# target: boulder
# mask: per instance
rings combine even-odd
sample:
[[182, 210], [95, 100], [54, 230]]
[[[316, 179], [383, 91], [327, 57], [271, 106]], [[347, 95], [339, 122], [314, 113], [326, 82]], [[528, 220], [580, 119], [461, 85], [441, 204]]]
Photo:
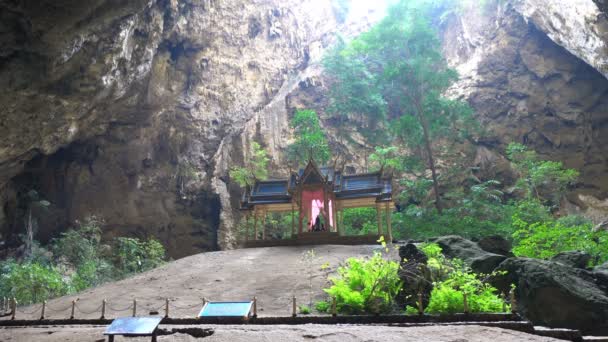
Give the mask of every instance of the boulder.
[[477, 243], [480, 248], [485, 251], [491, 253], [512, 257], [514, 256], [512, 252], [511, 253], [512, 245], [510, 241], [498, 235], [488, 236], [480, 239]]
[[430, 300], [430, 296], [433, 286], [432, 275], [430, 270], [426, 264], [428, 260], [427, 256], [412, 243], [399, 247], [399, 255], [401, 259], [401, 263], [398, 273], [400, 278], [403, 282], [403, 286], [401, 291], [398, 295], [396, 299], [399, 304], [404, 307], [409, 305], [417, 309], [418, 294], [422, 293], [422, 301], [423, 307], [427, 306]]
[[587, 334], [608, 334], [608, 294], [605, 287], [601, 285], [593, 272], [578, 268], [574, 268], [559, 262], [545, 260], [522, 258], [510, 258], [500, 264], [496, 271], [506, 271], [505, 274], [498, 275], [491, 281], [499, 290], [505, 292], [509, 290], [511, 284], [516, 284], [517, 311], [537, 325], [543, 325], [556, 328], [563, 328], [578, 329]]
[[476, 243], [459, 236], [452, 235], [438, 238], [434, 240], [442, 249], [445, 256], [449, 258], [457, 258], [462, 260], [470, 266], [472, 270], [478, 273], [490, 273], [502, 262], [507, 258], [506, 256], [488, 252], [480, 248]]
[[593, 269], [593, 275], [595, 276], [597, 284], [604, 289], [604, 291], [608, 292], [608, 262], [604, 263], [604, 264], [597, 266]]
[[580, 251], [568, 251], [559, 253], [552, 258], [552, 261], [561, 263], [565, 265], [570, 266], [575, 268], [586, 269], [588, 264], [591, 259], [591, 255], [587, 253]]
[[402, 261], [404, 258], [408, 261], [417, 261], [415, 262], [426, 264], [427, 260], [428, 260], [427, 256], [412, 243], [407, 244], [399, 247], [399, 255]]

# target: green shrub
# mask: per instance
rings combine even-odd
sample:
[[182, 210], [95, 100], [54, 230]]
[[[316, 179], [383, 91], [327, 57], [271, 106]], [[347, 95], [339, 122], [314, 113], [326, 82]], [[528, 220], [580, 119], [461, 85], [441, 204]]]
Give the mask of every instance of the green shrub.
[[319, 312], [323, 312], [325, 313], [329, 311], [330, 305], [327, 301], [319, 301], [315, 303], [315, 309]]
[[3, 263], [1, 271], [0, 291], [2, 296], [7, 297], [15, 297], [19, 303], [27, 303], [43, 301], [50, 298], [67, 294], [70, 290], [70, 286], [64, 279], [62, 275], [58, 269], [52, 266], [47, 266], [32, 262], [18, 263], [12, 259]]
[[463, 293], [467, 293], [467, 300], [470, 313], [489, 312], [503, 312], [503, 301], [497, 294], [497, 289], [482, 280], [483, 275], [475, 274], [467, 267], [463, 266], [461, 261], [456, 259], [452, 260], [453, 266], [452, 270], [449, 274], [447, 279], [436, 283], [431, 293], [430, 301], [425, 311], [429, 313], [455, 313], [464, 312], [464, 306]]
[[[549, 259], [561, 252], [572, 251], [576, 250], [588, 253], [592, 256], [591, 265], [596, 265], [608, 261], [608, 232], [604, 230], [595, 232], [592, 231], [592, 224], [578, 219], [564, 219], [556, 221], [549, 221], [529, 223], [522, 219], [518, 216], [514, 216], [514, 224], [518, 229], [513, 234], [515, 245], [512, 251], [516, 256], [545, 259]], [[569, 222], [577, 225], [567, 226]]]
[[300, 314], [302, 314], [306, 315], [311, 313], [311, 309], [307, 306], [303, 305], [301, 306], [299, 306], [299, 310]]
[[337, 311], [350, 314], [390, 312], [393, 308], [393, 299], [400, 290], [402, 285], [397, 273], [399, 266], [398, 262], [385, 260], [380, 252], [376, 252], [372, 258], [350, 258], [346, 261], [346, 265], [338, 268], [338, 276], [329, 278], [333, 285], [324, 291], [336, 299], [337, 305]]
[[156, 267], [162, 265], [165, 255], [165, 251], [161, 243], [153, 239], [143, 242], [135, 238], [120, 237], [115, 239], [115, 257], [114, 261], [118, 270], [124, 274], [128, 274], [145, 271]]
[[345, 235], [366, 235], [372, 233], [377, 233], [377, 213], [375, 208], [348, 208], [343, 210], [343, 217], [342, 222], [344, 229]]
[[68, 263], [75, 267], [77, 267], [89, 261], [98, 259], [101, 239], [101, 231], [100, 227], [104, 221], [92, 216], [81, 222], [77, 221], [77, 228], [61, 233], [59, 238], [53, 240], [51, 247], [54, 255], [59, 261]]

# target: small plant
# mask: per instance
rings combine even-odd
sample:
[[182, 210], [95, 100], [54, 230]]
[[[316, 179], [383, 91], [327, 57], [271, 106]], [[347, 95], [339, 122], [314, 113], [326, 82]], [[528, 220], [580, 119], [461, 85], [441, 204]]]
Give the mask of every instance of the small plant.
[[242, 187], [250, 186], [254, 184], [255, 180], [263, 180], [268, 177], [267, 164], [268, 166], [269, 158], [267, 152], [262, 148], [260, 144], [254, 141], [252, 144], [252, 157], [246, 161], [244, 166], [232, 168], [229, 173], [230, 177], [238, 184]]
[[299, 306], [299, 310], [300, 314], [306, 315], [311, 313], [311, 311], [310, 307], [304, 305], [300, 305], [302, 306]]
[[315, 309], [319, 312], [325, 313], [329, 311], [330, 305], [327, 301], [319, 301], [315, 303]]
[[325, 290], [329, 295], [336, 298], [337, 306], [337, 310], [344, 313], [353, 314], [358, 314], [366, 312], [371, 313], [383, 313], [392, 311], [393, 307], [393, 299], [401, 289], [402, 283], [398, 276], [399, 263], [384, 259], [380, 252], [375, 252], [371, 258], [350, 258], [346, 261], [346, 265], [338, 268], [338, 276], [329, 279], [333, 284], [330, 288]]

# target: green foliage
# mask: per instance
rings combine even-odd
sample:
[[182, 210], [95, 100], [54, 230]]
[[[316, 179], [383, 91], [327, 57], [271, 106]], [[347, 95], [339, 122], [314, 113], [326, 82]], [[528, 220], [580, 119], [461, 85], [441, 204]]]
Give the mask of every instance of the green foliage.
[[100, 227], [104, 221], [93, 216], [87, 218], [84, 222], [76, 221], [77, 228], [68, 230], [61, 233], [59, 238], [53, 240], [51, 248], [54, 255], [63, 260], [59, 261], [66, 262], [77, 267], [88, 261], [99, 259], [99, 253], [101, 238], [101, 232]]
[[549, 259], [557, 254], [561, 252], [578, 250], [588, 253], [592, 256], [591, 265], [597, 265], [608, 261], [608, 232], [604, 230], [594, 232], [592, 229], [592, 224], [588, 222], [581, 222], [580, 218], [554, 221], [554, 220], [530, 223], [522, 219], [516, 214], [513, 219], [513, 223], [517, 230], [513, 233], [513, 237], [515, 244], [513, 251], [516, 256], [545, 259]]
[[390, 7], [388, 14], [383, 20], [347, 44], [342, 41], [325, 57], [324, 66], [332, 81], [329, 112], [335, 115], [361, 117], [368, 123], [367, 131], [374, 130], [379, 125], [393, 128], [389, 130], [377, 130], [384, 134], [388, 131], [411, 151], [418, 152], [420, 160], [425, 160], [427, 168], [431, 170], [437, 209], [441, 211], [438, 180], [435, 163], [439, 150], [437, 145], [460, 141], [468, 136], [471, 127], [475, 126], [472, 116], [472, 111], [466, 103], [444, 97], [445, 90], [458, 78], [456, 72], [449, 68], [441, 52], [441, 44], [431, 22], [436, 2], [429, 0], [402, 0]]
[[[0, 272], [0, 296], [10, 297], [15, 296], [19, 303], [38, 302], [49, 298], [83, 290], [92, 286], [96, 286], [111, 280], [119, 279], [131, 273], [144, 271], [158, 266], [163, 263], [165, 252], [163, 246], [156, 240], [141, 241], [133, 238], [118, 238], [113, 241], [113, 246], [103, 245], [101, 241], [101, 232], [100, 227], [104, 220], [94, 217], [90, 217], [81, 222], [77, 222], [77, 227], [64, 232], [57, 238], [52, 240], [50, 245], [52, 253], [41, 247], [34, 241], [31, 255], [21, 262], [10, 260], [3, 263]], [[110, 255], [109, 250], [115, 252], [114, 256]]]
[[229, 173], [230, 177], [236, 181], [241, 187], [250, 186], [254, 184], [255, 180], [265, 180], [268, 176], [267, 168], [269, 160], [267, 152], [262, 148], [260, 144], [254, 141], [252, 144], [252, 157], [245, 161], [245, 165], [242, 167], [236, 167], [231, 169]]
[[[488, 278], [486, 275], [473, 273], [469, 267], [465, 266], [461, 260], [457, 259], [448, 260], [443, 254], [440, 246], [434, 243], [424, 243], [419, 248], [428, 257], [427, 265], [431, 270], [434, 287], [431, 293], [430, 301], [425, 311], [432, 314], [443, 313], [460, 313], [464, 312], [464, 293], [466, 293], [469, 312], [473, 313], [484, 312], [502, 312], [503, 308], [509, 308], [498, 295], [496, 289], [484, 280]], [[415, 314], [419, 310], [408, 306], [406, 309], [406, 314]]]
[[329, 311], [330, 305], [327, 301], [319, 301], [315, 303], [315, 308], [318, 312], [322, 312], [325, 313]]
[[287, 156], [290, 161], [301, 165], [306, 163], [310, 158], [314, 159], [318, 164], [326, 164], [329, 160], [331, 155], [328, 143], [320, 125], [319, 119], [316, 112], [312, 110], [297, 110], [290, 124], [294, 131], [295, 141], [287, 147]]
[[333, 285], [324, 291], [336, 299], [337, 305], [337, 311], [352, 314], [365, 313], [383, 313], [390, 312], [393, 308], [393, 300], [401, 288], [402, 284], [397, 273], [400, 265], [394, 261], [385, 260], [380, 252], [376, 252], [373, 257], [365, 259], [363, 258], [350, 258], [346, 261], [346, 265], [338, 268], [338, 276], [329, 278]]
[[300, 305], [302, 306], [299, 306], [299, 310], [300, 314], [302, 314], [306, 315], [311, 313], [311, 311], [310, 307], [304, 305]]
[[398, 155], [398, 150], [394, 145], [389, 147], [376, 147], [375, 152], [370, 155], [369, 160], [372, 164], [372, 171], [382, 170], [389, 171], [397, 171], [401, 169], [403, 165]]
[[377, 219], [376, 217], [377, 213], [375, 208], [364, 207], [360, 208], [349, 208], [343, 209], [343, 220], [342, 222], [344, 231], [346, 235], [367, 235], [373, 233], [377, 233]]
[[29, 262], [19, 263], [13, 260], [8, 260], [2, 264], [0, 279], [0, 292], [3, 297], [15, 297], [19, 303], [27, 303], [43, 301], [50, 298], [67, 294], [70, 289], [68, 283], [64, 281], [62, 274], [57, 268], [40, 264], [35, 262]]
[[527, 197], [535, 197], [540, 200], [542, 195], [550, 200], [550, 203], [556, 205], [564, 194], [568, 187], [574, 183], [579, 176], [579, 172], [573, 169], [566, 169], [561, 162], [540, 160], [535, 151], [529, 149], [524, 145], [516, 143], [510, 143], [507, 148], [507, 155], [510, 161], [514, 164], [516, 169], [519, 173], [520, 177], [516, 185], [521, 189], [525, 191]]
[[463, 293], [467, 292], [467, 300], [469, 312], [474, 313], [503, 312], [503, 301], [497, 294], [497, 290], [489, 284], [480, 280], [478, 275], [469, 271], [454, 271], [448, 280], [436, 284], [431, 293], [431, 299], [425, 311], [429, 313], [462, 313], [464, 309]]
[[141, 272], [160, 266], [163, 262], [165, 255], [164, 247], [157, 241], [152, 239], [147, 241], [141, 241], [135, 238], [118, 237], [116, 241], [114, 249], [115, 251], [115, 263], [120, 271], [126, 274]]

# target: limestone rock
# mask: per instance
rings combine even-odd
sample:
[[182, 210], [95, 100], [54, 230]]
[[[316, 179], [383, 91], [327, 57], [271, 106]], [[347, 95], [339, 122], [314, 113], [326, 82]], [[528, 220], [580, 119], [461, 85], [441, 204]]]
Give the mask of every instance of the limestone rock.
[[511, 252], [512, 246], [511, 242], [503, 237], [496, 235], [492, 235], [494, 236], [489, 236], [481, 238], [477, 243], [480, 248], [485, 251], [496, 254], [507, 256], [513, 256], [513, 253]]
[[444, 236], [436, 239], [433, 241], [440, 246], [444, 255], [449, 258], [457, 258], [462, 260], [469, 265], [470, 265], [472, 270], [478, 273], [490, 274], [501, 262], [508, 258], [506, 256], [492, 253], [483, 250], [475, 243], [459, 236], [452, 235], [450, 236]]
[[403, 286], [402, 290], [398, 295], [396, 299], [401, 306], [410, 306], [414, 308], [418, 308], [417, 303], [419, 299], [418, 295], [422, 294], [422, 303], [423, 307], [427, 306], [430, 300], [430, 294], [433, 288], [433, 281], [431, 272], [426, 263], [428, 259], [425, 254], [421, 251], [412, 243], [399, 247], [399, 255], [401, 259], [400, 268], [398, 272], [400, 278], [403, 282]]
[[516, 295], [518, 311], [535, 324], [553, 327], [580, 329], [584, 334], [605, 335], [608, 331], [608, 294], [605, 288], [599, 284], [597, 279], [592, 272], [571, 267], [558, 262], [534, 259], [520, 258], [510, 258], [502, 263], [496, 270], [508, 272], [494, 282], [499, 290], [508, 291], [510, 284], [516, 284]]
[[554, 256], [551, 260], [574, 268], [586, 269], [590, 260], [592, 256], [587, 253], [579, 251], [569, 251], [567, 252], [561, 252]]

